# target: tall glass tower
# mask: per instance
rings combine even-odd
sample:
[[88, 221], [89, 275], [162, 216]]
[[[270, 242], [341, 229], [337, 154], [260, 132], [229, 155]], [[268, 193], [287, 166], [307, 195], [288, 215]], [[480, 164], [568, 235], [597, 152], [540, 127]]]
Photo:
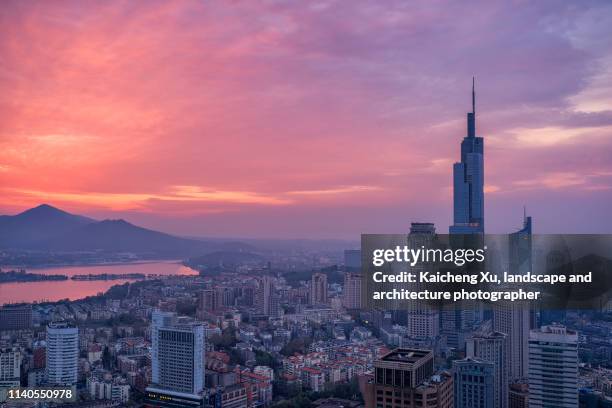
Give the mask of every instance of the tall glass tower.
[[473, 77], [472, 98], [472, 112], [467, 113], [467, 135], [461, 143], [461, 161], [453, 165], [454, 206], [454, 223], [449, 230], [450, 234], [484, 234], [484, 170], [483, 137], [476, 137], [475, 126], [475, 98], [474, 79]]

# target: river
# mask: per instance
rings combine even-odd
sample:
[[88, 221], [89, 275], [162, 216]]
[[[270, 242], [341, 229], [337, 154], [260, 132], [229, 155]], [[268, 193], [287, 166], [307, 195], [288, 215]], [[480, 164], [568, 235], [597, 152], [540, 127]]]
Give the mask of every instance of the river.
[[[65, 298], [72, 300], [78, 299], [104, 292], [114, 285], [121, 284], [132, 280], [121, 280], [78, 281], [70, 280], [58, 281], [17, 282], [0, 284], [0, 306], [7, 303], [26, 302], [57, 301]], [[69, 276], [87, 274], [116, 274], [139, 273], [147, 275], [192, 275], [198, 273], [194, 270], [182, 265], [177, 261], [157, 261], [155, 262], [139, 262], [122, 264], [75, 266], [40, 268], [31, 268], [26, 271], [33, 273], [64, 275]], [[5, 270], [9, 268], [1, 267]]]

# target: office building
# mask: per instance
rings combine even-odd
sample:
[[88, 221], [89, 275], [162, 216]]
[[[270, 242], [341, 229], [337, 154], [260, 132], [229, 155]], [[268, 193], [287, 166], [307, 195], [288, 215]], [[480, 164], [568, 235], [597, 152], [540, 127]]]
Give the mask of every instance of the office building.
[[31, 304], [8, 304], [0, 307], [0, 331], [25, 330], [32, 329], [32, 308]]
[[483, 138], [476, 136], [475, 118], [476, 120], [474, 83], [473, 81], [472, 94], [472, 112], [467, 114], [467, 135], [461, 143], [461, 161], [454, 164], [453, 169], [454, 214], [453, 215], [454, 223], [449, 229], [450, 234], [484, 234], [484, 163]]
[[529, 408], [556, 407], [561, 408], [578, 407], [578, 389], [577, 385], [578, 367], [578, 337], [576, 332], [569, 330], [564, 326], [557, 324], [552, 324], [537, 330], [532, 330], [529, 337]]
[[434, 375], [433, 351], [428, 350], [400, 348], [386, 354], [374, 362], [374, 377], [371, 383], [364, 385], [364, 400], [367, 408], [411, 408], [415, 407], [444, 408], [451, 408], [453, 403], [452, 384], [452, 376], [445, 372]]
[[466, 356], [493, 363], [494, 367], [493, 378], [493, 396], [494, 402], [493, 406], [496, 408], [507, 408], [508, 398], [508, 389], [507, 352], [507, 334], [498, 332], [490, 332], [488, 333], [477, 333], [466, 341]]
[[311, 279], [310, 300], [311, 305], [327, 305], [328, 299], [327, 274], [320, 272], [314, 272]]
[[66, 322], [52, 322], [47, 326], [46, 333], [46, 342], [47, 346], [46, 353], [46, 364], [47, 382], [51, 385], [74, 385], [77, 383], [79, 348], [79, 333], [78, 328]]
[[453, 361], [454, 381], [454, 408], [495, 408], [495, 402], [494, 395], [495, 393], [495, 382], [494, 377], [495, 371], [495, 367], [494, 363], [487, 361], [469, 357], [464, 359]]
[[194, 407], [201, 406], [203, 400], [204, 380], [204, 329], [203, 325], [187, 318], [179, 318], [173, 313], [154, 311], [152, 317], [151, 337], [152, 349], [152, 381], [146, 392], [147, 405], [154, 407]]

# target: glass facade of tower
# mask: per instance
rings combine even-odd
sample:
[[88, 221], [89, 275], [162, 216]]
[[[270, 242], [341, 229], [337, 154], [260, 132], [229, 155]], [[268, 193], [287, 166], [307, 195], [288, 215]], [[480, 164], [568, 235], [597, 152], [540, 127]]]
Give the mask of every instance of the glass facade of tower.
[[454, 216], [454, 223], [448, 231], [452, 234], [484, 234], [484, 162], [483, 137], [476, 137], [475, 126], [475, 94], [473, 88], [472, 93], [473, 111], [467, 114], [467, 135], [461, 143], [461, 161], [453, 165]]

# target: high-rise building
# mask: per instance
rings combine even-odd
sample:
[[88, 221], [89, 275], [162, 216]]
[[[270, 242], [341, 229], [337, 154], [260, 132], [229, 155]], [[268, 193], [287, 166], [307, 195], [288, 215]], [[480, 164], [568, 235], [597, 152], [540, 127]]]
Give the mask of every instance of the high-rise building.
[[324, 305], [328, 304], [328, 297], [327, 276], [325, 273], [319, 272], [313, 272], [311, 280], [311, 286], [310, 295], [311, 305]]
[[280, 312], [279, 300], [274, 288], [273, 278], [268, 275], [263, 275], [258, 282], [258, 287], [255, 294], [255, 306], [260, 314], [268, 316], [277, 317]]
[[530, 332], [529, 341], [529, 408], [536, 408], [552, 407], [561, 408], [578, 407], [578, 389], [577, 385], [578, 369], [578, 337], [576, 332], [569, 330], [564, 326], [557, 324], [552, 324]]
[[236, 293], [233, 287], [221, 286], [216, 287], [217, 296], [221, 305], [225, 307], [231, 307], [235, 306], [236, 298]]
[[[426, 338], [430, 338], [438, 336], [440, 332], [440, 315], [438, 305], [434, 305], [421, 301], [412, 301], [407, 304], [406, 319], [407, 335], [411, 337]], [[433, 223], [411, 223], [410, 233], [407, 240], [409, 248], [418, 249], [422, 247], [431, 248], [436, 235], [436, 230]], [[409, 267], [411, 273], [417, 275], [426, 270], [436, 270], [435, 266], [428, 263], [419, 262], [415, 265]], [[424, 284], [416, 283], [412, 285], [412, 291], [420, 291], [425, 289]]]
[[154, 311], [152, 317], [151, 335], [152, 349], [151, 357], [152, 367], [152, 381], [146, 392], [147, 405], [153, 407], [194, 407], [202, 405], [204, 385], [204, 329], [203, 325], [187, 318], [179, 318], [174, 313]]
[[533, 261], [532, 238], [532, 217], [527, 216], [525, 211], [523, 219], [523, 225], [521, 229], [509, 235], [509, 271], [514, 274], [523, 274], [529, 272], [533, 272]]
[[507, 334], [498, 332], [491, 332], [487, 333], [477, 333], [466, 341], [466, 356], [471, 357], [490, 362], [494, 364], [493, 383], [493, 406], [496, 408], [507, 408], [508, 400], [508, 392], [507, 357]]
[[517, 381], [511, 383], [509, 387], [509, 401], [508, 408], [528, 408], [529, 388], [527, 382], [523, 381]]
[[374, 366], [375, 371], [373, 381], [365, 386], [364, 399], [367, 408], [412, 408], [416, 407], [441, 408], [451, 408], [453, 403], [452, 382], [452, 376], [445, 372], [434, 375], [433, 351], [428, 350], [401, 348], [390, 352], [375, 361]]
[[506, 369], [509, 381], [517, 380], [527, 378], [528, 368], [528, 341], [530, 328], [529, 324], [530, 320], [529, 308], [516, 302], [504, 301], [498, 301], [492, 306], [493, 316], [493, 330], [507, 334], [507, 346]]
[[[532, 217], [527, 215], [526, 207], [524, 208], [523, 227], [519, 230], [509, 236], [509, 272], [516, 274], [524, 274], [528, 272], [534, 272], [532, 234]], [[529, 312], [529, 329], [535, 329], [540, 327], [539, 316], [539, 311], [536, 306], [536, 303], [530, 303]], [[525, 368], [523, 378], [526, 378], [527, 368]]]
[[453, 361], [454, 381], [454, 408], [495, 408], [494, 398], [495, 390], [494, 378], [495, 368], [494, 363], [479, 359], [469, 357], [464, 359]]
[[[500, 301], [493, 305], [493, 329], [508, 335], [508, 344], [507, 365], [509, 381], [513, 381], [527, 378], [528, 372], [528, 344], [529, 332], [535, 321], [535, 312], [532, 304]], [[532, 271], [532, 244], [531, 217], [524, 216], [523, 229], [509, 235], [509, 272], [513, 274], [524, 274]]]
[[8, 304], [0, 307], [0, 331], [7, 330], [27, 330], [32, 328], [32, 308], [31, 304]]
[[343, 299], [343, 304], [346, 309], [353, 309], [353, 310], [361, 308], [361, 273], [357, 272], [353, 272], [347, 271], [344, 276]]
[[[547, 274], [573, 274], [573, 266], [572, 257], [567, 247], [564, 247], [557, 242], [545, 255], [544, 267]], [[548, 325], [557, 322], [562, 322], [566, 320], [567, 315], [567, 311], [564, 307], [552, 309], [548, 307], [539, 311], [539, 326], [534, 327], [534, 329], [542, 325]]]
[[213, 312], [219, 309], [220, 303], [218, 294], [217, 290], [213, 289], [203, 289], [198, 295], [198, 309], [205, 312]]
[[47, 382], [51, 385], [74, 385], [77, 383], [79, 347], [79, 333], [78, 328], [66, 322], [52, 322], [47, 326], [46, 333], [46, 340], [47, 344], [46, 355], [46, 368]]
[[484, 162], [483, 137], [476, 137], [475, 122], [475, 93], [473, 80], [472, 95], [472, 112], [467, 114], [467, 135], [461, 143], [461, 160], [453, 165], [454, 211], [454, 223], [448, 231], [452, 234], [484, 234]]

